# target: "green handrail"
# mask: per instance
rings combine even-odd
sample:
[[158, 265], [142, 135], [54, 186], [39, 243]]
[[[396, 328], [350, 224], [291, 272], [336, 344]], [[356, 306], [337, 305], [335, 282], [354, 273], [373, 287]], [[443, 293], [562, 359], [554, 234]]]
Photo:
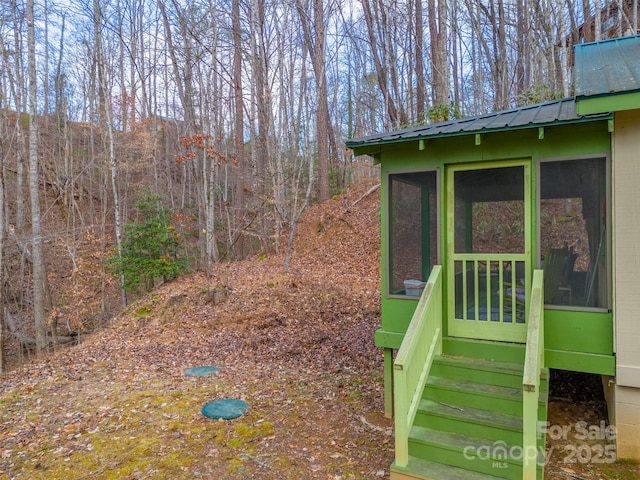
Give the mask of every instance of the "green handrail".
[[408, 450], [409, 431], [415, 417], [434, 357], [442, 353], [442, 283], [441, 266], [434, 266], [408, 328], [394, 362], [395, 433], [396, 466], [407, 467], [409, 457]]
[[544, 366], [544, 283], [542, 270], [535, 270], [533, 275], [530, 308], [527, 324], [527, 338], [523, 379], [523, 480], [536, 480], [538, 454], [537, 443], [537, 429], [540, 379], [542, 370]]

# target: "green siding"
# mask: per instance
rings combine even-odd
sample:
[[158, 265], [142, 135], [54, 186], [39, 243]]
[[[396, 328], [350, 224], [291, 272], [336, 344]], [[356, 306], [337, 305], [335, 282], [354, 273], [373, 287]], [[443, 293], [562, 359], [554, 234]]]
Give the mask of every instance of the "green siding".
[[[545, 366], [549, 368], [615, 376], [615, 355], [611, 353], [599, 353], [595, 351], [590, 352], [588, 348], [582, 347], [585, 351], [571, 350], [571, 348], [581, 348], [557, 340], [571, 338], [571, 333], [562, 333], [562, 329], [557, 336], [552, 336], [555, 344], [564, 344], [557, 348], [545, 348]], [[443, 340], [443, 350], [450, 355], [469, 356], [481, 358], [494, 358], [511, 361], [520, 361], [524, 354], [524, 350], [521, 345], [497, 343], [474, 340], [460, 339], [450, 337]], [[404, 334], [379, 330], [376, 333], [376, 345], [388, 349], [399, 349]], [[607, 342], [597, 342], [598, 337], [595, 335], [590, 339], [593, 350], [602, 350]], [[552, 320], [547, 325], [545, 321], [545, 328], [559, 328], [558, 324]], [[605, 335], [611, 336], [612, 327]], [[511, 351], [505, 348], [511, 345]], [[505, 354], [509, 351], [513, 356]]]
[[481, 145], [475, 145], [474, 135], [439, 138], [426, 140], [424, 149], [420, 150], [419, 141], [379, 145], [381, 167], [383, 173], [440, 166], [451, 163], [527, 158], [533, 159], [592, 154], [598, 154], [609, 151], [610, 143], [607, 120], [586, 123], [545, 127], [544, 139], [538, 139], [538, 128], [490, 133], [483, 134]]
[[556, 350], [565, 350], [586, 353], [593, 353], [607, 355], [613, 355], [613, 315], [609, 313], [600, 313], [559, 310], [545, 310], [545, 345], [547, 349]]
[[605, 375], [615, 376], [615, 357], [611, 356], [554, 350], [545, 349], [545, 365], [549, 368]]
[[640, 92], [622, 94], [581, 98], [576, 104], [577, 113], [584, 115], [588, 115], [607, 112], [611, 112], [636, 109], [640, 108]]
[[413, 298], [383, 298], [382, 305], [382, 328], [387, 331], [404, 333], [408, 327], [409, 323], [417, 305], [419, 297]]
[[399, 349], [404, 338], [404, 333], [389, 331], [380, 329], [375, 332], [375, 346], [382, 347], [390, 349]]

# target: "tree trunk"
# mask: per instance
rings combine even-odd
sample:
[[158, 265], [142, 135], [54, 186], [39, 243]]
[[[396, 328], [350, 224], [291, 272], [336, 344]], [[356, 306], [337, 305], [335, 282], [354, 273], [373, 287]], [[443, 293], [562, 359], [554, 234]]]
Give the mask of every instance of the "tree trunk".
[[332, 138], [332, 128], [327, 99], [328, 94], [326, 68], [326, 25], [323, 0], [313, 0], [313, 24], [310, 16], [301, 1], [297, 0], [296, 4], [304, 33], [305, 43], [310, 53], [316, 82], [316, 131], [318, 175], [318, 197], [320, 201], [325, 201], [330, 197], [329, 170], [330, 144], [336, 140]]
[[271, 97], [266, 79], [268, 67], [264, 42], [265, 0], [251, 0], [251, 6], [252, 44], [253, 64], [255, 83], [255, 99], [257, 111], [257, 134], [254, 140], [256, 145], [255, 153], [257, 194], [261, 198], [265, 192], [265, 178], [269, 155], [268, 146], [269, 124], [269, 103]]
[[311, 196], [314, 180], [314, 172], [313, 163], [310, 158], [308, 172], [309, 180], [304, 201], [299, 211], [293, 213], [293, 218], [290, 229], [285, 256], [284, 269], [285, 273], [289, 271], [290, 260], [295, 232], [298, 222], [301, 216], [308, 204]]
[[[113, 130], [113, 118], [110, 99], [110, 92], [105, 80], [101, 35], [102, 20], [99, 0], [94, 0], [94, 16], [95, 56], [98, 85], [99, 98], [100, 98], [99, 112], [101, 127], [106, 128], [108, 140], [109, 163], [111, 178], [111, 184], [114, 206], [114, 224], [118, 256], [122, 256], [122, 226], [120, 200], [119, 193], [118, 168], [115, 149], [115, 140]], [[127, 304], [127, 296], [124, 287], [124, 278], [121, 274], [120, 281], [120, 285], [122, 304], [124, 308]]]
[[595, 12], [594, 41], [600, 41], [601, 39], [602, 20], [601, 13], [602, 9], [601, 0], [595, 0]]
[[[560, 45], [561, 67], [560, 76], [562, 88], [565, 98], [569, 95], [570, 88], [569, 81], [569, 67], [568, 52], [570, 47], [567, 43], [567, 31], [565, 23], [562, 21], [558, 21], [559, 26], [558, 37]], [[557, 9], [557, 14], [559, 18], [563, 18], [564, 1], [558, 0]]]
[[[233, 82], [234, 104], [234, 151], [236, 163], [234, 169], [236, 173], [235, 178], [235, 205], [238, 212], [245, 212], [245, 189], [250, 190], [245, 183], [245, 171], [246, 165], [244, 147], [244, 106], [242, 73], [242, 43], [240, 17], [240, 0], [232, 0], [232, 23], [234, 47], [233, 58]], [[244, 249], [244, 237], [243, 233], [239, 231], [238, 225], [242, 218], [242, 214], [237, 214], [235, 219], [237, 235], [234, 249], [237, 257], [243, 258], [245, 254]]]
[[[318, 197], [321, 202], [329, 199], [330, 195], [329, 180], [329, 135], [330, 121], [327, 100], [327, 85], [325, 56], [326, 36], [323, 0], [313, 0], [315, 38], [313, 43], [312, 60], [317, 85], [316, 108], [317, 147], [318, 179]], [[311, 38], [306, 41], [311, 45]]]
[[448, 105], [449, 101], [449, 70], [448, 66], [449, 58], [448, 52], [446, 24], [447, 20], [447, 7], [446, 0], [428, 0], [428, 9], [431, 49], [431, 57], [432, 63], [431, 67], [432, 75], [432, 97], [434, 106]]
[[47, 322], [45, 308], [45, 275], [41, 221], [40, 215], [38, 133], [37, 100], [36, 65], [35, 31], [34, 16], [34, 0], [27, 0], [28, 47], [29, 108], [29, 162], [32, 235], [33, 283], [33, 310], [36, 339], [36, 348], [39, 353], [47, 348]]
[[529, 71], [528, 64], [530, 56], [529, 14], [528, 4], [527, 0], [517, 0], [516, 14], [517, 18], [517, 44], [516, 49], [517, 53], [515, 71], [515, 80], [516, 90], [514, 93], [516, 97], [523, 93], [529, 86]]
[[[0, 142], [0, 374], [5, 373], [6, 369], [4, 352], [6, 325], [4, 314], [5, 297], [4, 278], [5, 265], [4, 244], [6, 227], [5, 210], [5, 153]], [[6, 120], [4, 114], [0, 114], [0, 135], [4, 135], [6, 131]], [[1, 102], [0, 105], [5, 103], [4, 99], [0, 98]]]
[[498, 95], [495, 105], [496, 110], [503, 110], [509, 107], [509, 82], [507, 76], [507, 68], [506, 29], [506, 18], [504, 6], [504, 0], [498, 0], [498, 8], [497, 19], [494, 11], [494, 21], [498, 24], [496, 29], [497, 37], [496, 39], [497, 49], [495, 72], [496, 82], [496, 91]]
[[[387, 62], [381, 59], [381, 54], [378, 47], [378, 41], [375, 26], [381, 24], [386, 26], [386, 20], [378, 18], [378, 13], [384, 17], [384, 13], [376, 11], [374, 12], [371, 5], [370, 0], [361, 0], [362, 4], [365, 21], [367, 28], [369, 40], [369, 44], [376, 72], [379, 87], [385, 102], [386, 111], [391, 127], [398, 127], [403, 122], [392, 96], [392, 93], [389, 87]], [[383, 43], [382, 50], [382, 54], [386, 60], [388, 56], [386, 50], [388, 46]]]
[[426, 97], [424, 63], [423, 59], [424, 55], [424, 37], [423, 14], [423, 7], [422, 0], [415, 0], [415, 59], [416, 63], [415, 67], [416, 73], [416, 119], [419, 123], [424, 121], [426, 117], [425, 111], [427, 102]]
[[[15, 77], [15, 81], [11, 82], [16, 105], [15, 127], [16, 139], [16, 160], [17, 164], [16, 179], [16, 231], [21, 235], [26, 231], [25, 196], [25, 161], [26, 153], [25, 140], [22, 127], [20, 122], [21, 118], [21, 114], [24, 110], [24, 97], [23, 92], [26, 90], [23, 75], [22, 55], [15, 55], [15, 72], [7, 71], [10, 80]], [[21, 50], [22, 48], [21, 23], [18, 11], [17, 0], [12, 0], [12, 19], [14, 26], [14, 36], [15, 48]], [[8, 57], [9, 49], [4, 49], [3, 54]]]
[[43, 4], [44, 14], [42, 19], [44, 27], [44, 63], [44, 71], [42, 76], [43, 80], [43, 113], [45, 124], [48, 122], [49, 108], [49, 34], [49, 17], [48, 0], [42, 0]]

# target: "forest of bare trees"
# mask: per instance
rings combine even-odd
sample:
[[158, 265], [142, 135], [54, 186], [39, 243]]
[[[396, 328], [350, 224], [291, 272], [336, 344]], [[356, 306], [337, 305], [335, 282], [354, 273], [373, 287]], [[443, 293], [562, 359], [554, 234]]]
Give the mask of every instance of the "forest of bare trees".
[[258, 252], [284, 253], [289, 244], [283, 239], [309, 202], [326, 200], [352, 182], [378, 175], [374, 165], [366, 159], [356, 159], [343, 147], [346, 139], [393, 129], [493, 111], [571, 95], [572, 44], [638, 32], [638, 0], [236, 0], [3, 0], [0, 4], [0, 253], [2, 339], [10, 338], [40, 351], [104, 324], [127, 300], [123, 279], [109, 271], [107, 258], [120, 254], [127, 239], [127, 225], [143, 220], [135, 202], [151, 198], [171, 215], [170, 231], [190, 269], [210, 270], [215, 262], [245, 258]]

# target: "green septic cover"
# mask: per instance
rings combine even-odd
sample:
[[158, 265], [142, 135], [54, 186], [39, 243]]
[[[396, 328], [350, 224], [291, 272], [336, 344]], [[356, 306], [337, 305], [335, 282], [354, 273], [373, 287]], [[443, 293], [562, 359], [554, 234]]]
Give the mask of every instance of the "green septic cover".
[[207, 403], [202, 408], [202, 414], [210, 418], [223, 419], [227, 420], [236, 418], [242, 415], [249, 405], [245, 402], [237, 399], [223, 399]]
[[188, 368], [184, 370], [184, 373], [189, 376], [194, 376], [201, 377], [214, 374], [218, 372], [220, 368], [213, 366], [197, 366], [199, 367]]

